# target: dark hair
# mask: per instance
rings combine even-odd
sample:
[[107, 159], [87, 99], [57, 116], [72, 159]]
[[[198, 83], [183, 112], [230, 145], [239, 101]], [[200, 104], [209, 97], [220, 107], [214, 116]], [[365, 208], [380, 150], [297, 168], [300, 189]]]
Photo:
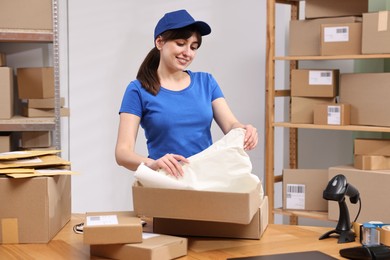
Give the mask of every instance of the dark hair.
[[[136, 77], [140, 82], [143, 88], [145, 88], [150, 94], [157, 95], [160, 89], [160, 80], [157, 74], [157, 70], [159, 65], [160, 59], [160, 53], [156, 46], [147, 54], [139, 69]], [[165, 31], [161, 35], [164, 41], [169, 41], [179, 39], [187, 39], [191, 37], [195, 33], [196, 36], [200, 47], [202, 42], [202, 38], [196, 26], [190, 26], [192, 25], [182, 28]]]

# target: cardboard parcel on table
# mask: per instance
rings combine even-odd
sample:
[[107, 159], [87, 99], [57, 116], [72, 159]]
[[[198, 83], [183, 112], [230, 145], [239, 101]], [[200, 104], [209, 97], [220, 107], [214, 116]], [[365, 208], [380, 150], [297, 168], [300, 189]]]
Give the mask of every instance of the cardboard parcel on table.
[[177, 219], [197, 220], [245, 224], [249, 224], [261, 205], [264, 195], [260, 179], [255, 175], [251, 173], [252, 169], [250, 158], [243, 148], [245, 129], [238, 128], [232, 130], [221, 139], [205, 150], [189, 158], [189, 164], [183, 164], [184, 177], [178, 178], [173, 177], [162, 170], [155, 171], [141, 164], [135, 174], [137, 180], [133, 186], [133, 198], [134, 210], [138, 216], [142, 216]]

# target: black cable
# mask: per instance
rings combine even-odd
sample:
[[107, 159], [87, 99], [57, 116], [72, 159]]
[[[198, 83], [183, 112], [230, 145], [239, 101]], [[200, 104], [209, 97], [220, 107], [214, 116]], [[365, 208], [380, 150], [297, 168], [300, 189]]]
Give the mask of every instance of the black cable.
[[353, 226], [353, 222], [354, 224], [357, 220], [360, 214], [361, 210], [361, 199], [359, 196], [359, 208], [356, 216], [354, 220], [351, 225], [351, 229]]

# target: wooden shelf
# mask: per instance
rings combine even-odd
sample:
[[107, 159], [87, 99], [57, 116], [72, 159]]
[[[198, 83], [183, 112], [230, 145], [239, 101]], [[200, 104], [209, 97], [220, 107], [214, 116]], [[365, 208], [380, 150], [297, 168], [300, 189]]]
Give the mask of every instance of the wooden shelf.
[[9, 119], [0, 119], [0, 131], [51, 131], [55, 129], [55, 119], [51, 117], [45, 118], [31, 118], [19, 116], [14, 116], [13, 118]]
[[272, 125], [276, 127], [297, 128], [313, 129], [334, 130], [356, 131], [378, 132], [390, 132], [390, 128], [388, 127], [369, 126], [357, 125], [338, 126], [336, 125], [326, 125], [304, 124], [300, 124], [285, 122], [276, 122]]
[[281, 208], [276, 208], [272, 211], [276, 214], [279, 214], [288, 216], [293, 217], [302, 217], [320, 220], [323, 221], [334, 221], [328, 219], [328, 212], [320, 211], [310, 211], [290, 210], [285, 210]]
[[0, 42], [35, 42], [48, 43], [53, 42], [53, 34], [52, 30], [31, 30], [11, 29], [0, 29]]
[[390, 54], [362, 54], [358, 55], [347, 55], [327, 56], [282, 56], [274, 57], [274, 60], [286, 60], [290, 61], [297, 60], [346, 60], [367, 59], [377, 59], [390, 58]]

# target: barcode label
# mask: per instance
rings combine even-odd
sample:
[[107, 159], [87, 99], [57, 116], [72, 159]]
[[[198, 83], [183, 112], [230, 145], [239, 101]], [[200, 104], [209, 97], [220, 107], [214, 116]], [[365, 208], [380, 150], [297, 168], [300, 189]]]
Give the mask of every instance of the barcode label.
[[288, 185], [287, 188], [287, 194], [296, 193], [304, 193], [305, 191], [305, 186], [303, 185]]
[[323, 37], [324, 42], [348, 42], [349, 40], [349, 27], [347, 26], [343, 26], [339, 27], [325, 27], [324, 30], [324, 39]]
[[86, 219], [86, 225], [88, 226], [107, 225], [116, 225], [118, 224], [118, 220], [117, 215], [103, 215], [99, 216], [88, 216]]
[[341, 111], [340, 106], [328, 106], [327, 111], [328, 112], [327, 123], [330, 125], [341, 125]]
[[340, 34], [344, 34], [348, 32], [347, 28], [337, 28], [336, 31], [336, 33]]
[[333, 80], [333, 71], [315, 70], [310, 70], [309, 73], [309, 85], [332, 85]]
[[305, 185], [301, 184], [287, 184], [286, 187], [286, 208], [289, 209], [305, 209]]

